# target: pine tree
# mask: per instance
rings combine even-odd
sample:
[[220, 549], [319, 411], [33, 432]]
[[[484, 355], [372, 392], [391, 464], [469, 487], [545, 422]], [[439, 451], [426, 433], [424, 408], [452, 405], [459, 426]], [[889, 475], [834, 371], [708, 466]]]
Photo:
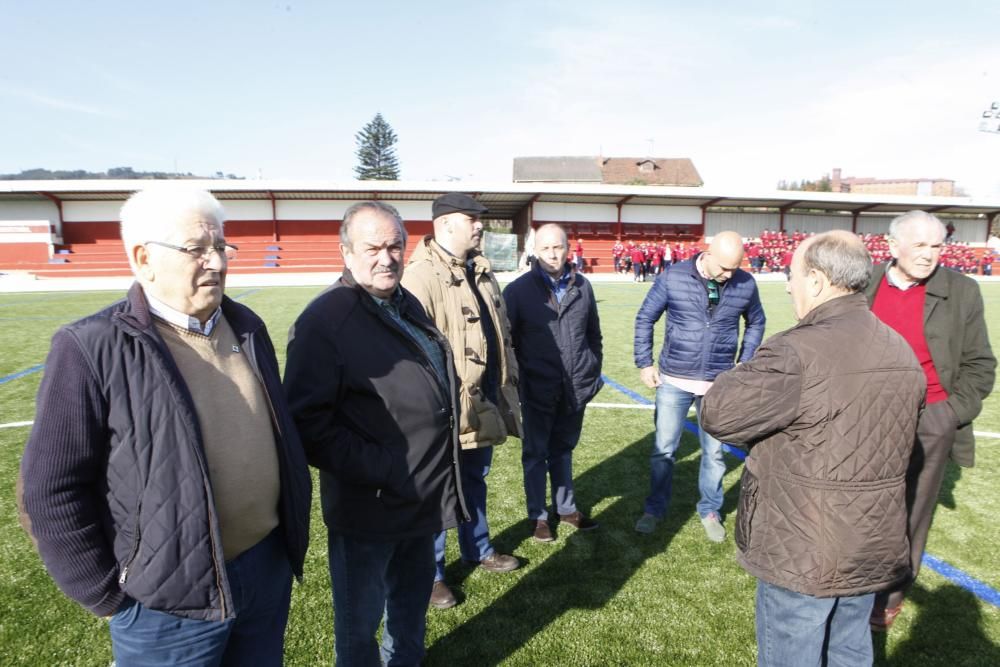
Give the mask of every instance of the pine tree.
[[390, 126], [383, 118], [381, 114], [377, 113], [374, 118], [355, 135], [358, 163], [354, 170], [359, 180], [399, 180], [399, 166], [394, 147], [397, 141], [397, 136]]

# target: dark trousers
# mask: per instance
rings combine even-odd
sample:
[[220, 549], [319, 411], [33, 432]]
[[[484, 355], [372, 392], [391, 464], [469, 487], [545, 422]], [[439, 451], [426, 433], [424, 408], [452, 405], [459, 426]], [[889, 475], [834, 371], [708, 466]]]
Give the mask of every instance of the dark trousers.
[[893, 590], [882, 592], [876, 596], [875, 607], [876, 611], [901, 604], [907, 591], [919, 572], [947, 463], [956, 435], [958, 424], [953, 410], [944, 400], [927, 406], [918, 421], [916, 439], [906, 475], [908, 520], [908, 534], [910, 542], [912, 576], [907, 583]]
[[[330, 531], [328, 535], [328, 550], [334, 605], [336, 663], [337, 667], [371, 667], [409, 665], [419, 665], [423, 659], [427, 609], [434, 581], [434, 554], [433, 537], [429, 535], [392, 541], [369, 541]], [[384, 620], [381, 649], [375, 641], [379, 623]]]
[[522, 455], [523, 475], [528, 517], [532, 520], [549, 520], [546, 505], [546, 476], [550, 479], [553, 506], [559, 515], [573, 514], [576, 510], [572, 474], [572, 453], [580, 438], [584, 414], [583, 410], [570, 414], [560, 414], [556, 412], [544, 412], [526, 403], [522, 407], [524, 433]]

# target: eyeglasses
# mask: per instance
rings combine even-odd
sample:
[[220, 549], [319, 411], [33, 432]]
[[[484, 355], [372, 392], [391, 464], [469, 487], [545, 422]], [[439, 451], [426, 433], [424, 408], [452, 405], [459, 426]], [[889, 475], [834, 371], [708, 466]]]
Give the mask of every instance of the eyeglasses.
[[179, 246], [163, 242], [155, 241], [148, 241], [143, 244], [146, 245], [152, 244], [172, 249], [185, 254], [198, 261], [207, 262], [213, 252], [218, 254], [228, 260], [233, 260], [237, 257], [238, 247], [231, 244], [222, 244], [207, 246], [201, 246], [197, 245], [189, 246]]

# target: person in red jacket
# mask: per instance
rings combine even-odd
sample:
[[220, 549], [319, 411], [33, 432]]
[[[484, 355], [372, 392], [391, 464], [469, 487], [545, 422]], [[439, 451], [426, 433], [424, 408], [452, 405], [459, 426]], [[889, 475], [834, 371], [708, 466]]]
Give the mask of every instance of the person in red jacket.
[[645, 277], [644, 271], [645, 261], [644, 252], [640, 247], [633, 244], [629, 250], [634, 276], [634, 282], [643, 282]]
[[612, 248], [613, 265], [615, 273], [620, 273], [622, 268], [621, 265], [623, 256], [625, 252], [625, 248], [622, 243], [619, 236]]

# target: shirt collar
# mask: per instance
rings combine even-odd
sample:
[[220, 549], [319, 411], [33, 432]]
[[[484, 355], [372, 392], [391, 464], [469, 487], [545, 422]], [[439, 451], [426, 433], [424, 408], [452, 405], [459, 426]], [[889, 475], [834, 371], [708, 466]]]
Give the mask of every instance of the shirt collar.
[[887, 283], [893, 287], [904, 291], [920, 284], [919, 282], [915, 282], [901, 281], [896, 278], [892, 270], [896, 264], [894, 260], [886, 267], [885, 276]]
[[383, 307], [390, 306], [398, 309], [402, 299], [402, 291], [397, 287], [390, 297], [385, 299], [376, 296], [368, 292], [369, 296], [374, 300], [376, 304]]
[[207, 336], [211, 335], [221, 315], [221, 306], [213, 313], [203, 327], [198, 319], [185, 313], [178, 311], [146, 292], [145, 293], [150, 309], [153, 315], [177, 327]]

